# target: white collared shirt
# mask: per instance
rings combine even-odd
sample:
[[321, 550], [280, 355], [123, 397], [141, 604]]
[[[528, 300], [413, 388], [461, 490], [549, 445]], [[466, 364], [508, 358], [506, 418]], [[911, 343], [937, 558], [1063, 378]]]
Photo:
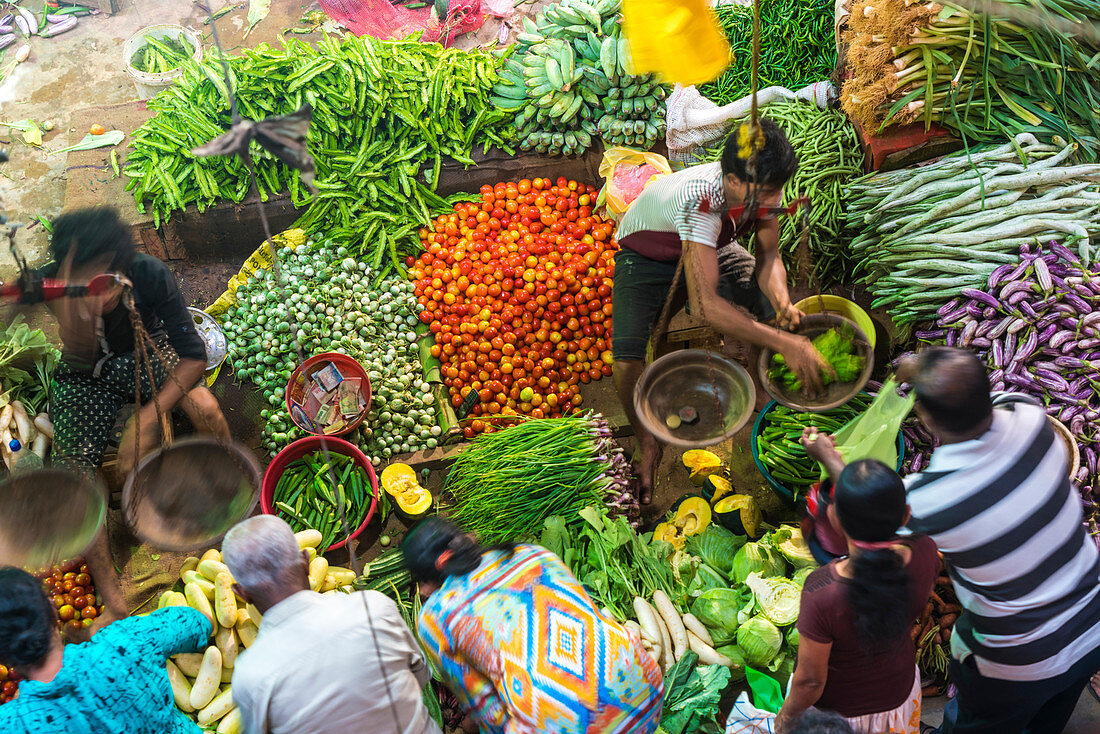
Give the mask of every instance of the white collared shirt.
[[243, 731], [247, 734], [340, 734], [368, 730], [374, 734], [441, 734], [422, 702], [421, 691], [430, 675], [413, 636], [392, 600], [378, 592], [324, 595], [302, 590], [272, 607], [263, 616], [256, 641], [237, 660], [232, 679], [233, 696], [242, 713]]

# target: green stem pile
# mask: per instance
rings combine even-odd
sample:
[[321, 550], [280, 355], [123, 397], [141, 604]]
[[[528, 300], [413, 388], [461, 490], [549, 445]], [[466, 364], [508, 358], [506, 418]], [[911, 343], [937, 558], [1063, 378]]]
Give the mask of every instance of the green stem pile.
[[[262, 200], [286, 190], [295, 206], [309, 206], [295, 226], [342, 246], [377, 271], [385, 258], [396, 267], [401, 257], [419, 251], [416, 227], [451, 209], [452, 202], [435, 194], [443, 162], [448, 158], [470, 166], [473, 146], [506, 145], [509, 114], [495, 109], [488, 99], [499, 61], [489, 52], [446, 49], [436, 44], [409, 41], [382, 41], [366, 36], [322, 41], [315, 47], [290, 38], [280, 49], [263, 44], [229, 60], [240, 113], [249, 120], [292, 113], [308, 103], [313, 110], [308, 147], [315, 159], [317, 196], [312, 196], [295, 172], [256, 145], [252, 148]], [[200, 211], [220, 200], [242, 201], [251, 185], [243, 162], [235, 157], [194, 158], [191, 149], [224, 132], [230, 125], [228, 98], [219, 61], [210, 57], [200, 65], [187, 62], [177, 83], [147, 103], [155, 115], [134, 133], [125, 171], [139, 208], [150, 207], [157, 226], [173, 212], [194, 204]]]
[[874, 307], [886, 306], [899, 327], [935, 320], [937, 309], [958, 295], [962, 288], [982, 288], [991, 272], [1001, 264], [1016, 262], [1020, 245], [1058, 240], [1089, 260], [1089, 237], [1100, 225], [1100, 165], [1069, 165], [1076, 146], [1046, 146], [1029, 134], [1022, 134], [1006, 145], [952, 155], [922, 168], [872, 174], [854, 182], [847, 190], [847, 224], [855, 230], [851, 248], [863, 280], [875, 298]]
[[[1095, 0], [1009, 0], [997, 3], [997, 15], [978, 15], [952, 3], [909, 4], [902, 0], [861, 0], [853, 6], [848, 30], [843, 35], [853, 76], [843, 84], [842, 101], [846, 111], [872, 133], [890, 125], [918, 122], [943, 124], [964, 138], [981, 142], [1001, 140], [1026, 131], [1046, 140], [1056, 136], [1081, 143], [1089, 160], [1100, 154], [1100, 123], [1095, 112], [1100, 101], [1100, 68], [1095, 64], [1100, 47], [1088, 34], [1067, 34], [1052, 26], [1051, 20], [1064, 18], [1077, 25], [1100, 21], [1100, 3]], [[1023, 10], [1029, 18], [1024, 24], [1004, 15]]]
[[555, 515], [571, 517], [586, 506], [602, 503], [608, 491], [621, 486], [621, 471], [612, 459], [609, 439], [602, 435], [603, 427], [586, 415], [577, 414], [555, 419], [528, 419], [501, 431], [482, 434], [454, 462], [448, 472], [445, 489], [454, 498], [449, 510], [450, 519], [488, 544], [517, 540], [539, 532], [546, 518]]
[[[834, 6], [829, 0], [811, 0], [807, 3], [796, 0], [770, 0], [761, 6], [761, 56], [759, 65], [760, 87], [780, 86], [793, 90], [830, 78], [836, 65], [836, 48], [834, 32]], [[752, 92], [751, 75], [753, 27], [753, 10], [751, 6], [731, 4], [717, 7], [715, 11], [731, 47], [731, 64], [715, 81], [699, 86], [700, 93], [720, 105], [725, 105], [742, 98]]]

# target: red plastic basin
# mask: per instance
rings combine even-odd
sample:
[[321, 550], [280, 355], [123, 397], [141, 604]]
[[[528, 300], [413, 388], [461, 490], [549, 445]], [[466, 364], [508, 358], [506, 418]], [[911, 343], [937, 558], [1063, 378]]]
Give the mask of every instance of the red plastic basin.
[[315, 435], [325, 435], [319, 432], [310, 430], [296, 421], [291, 410], [290, 388], [304, 371], [308, 378], [325, 364], [330, 363], [334, 364], [343, 376], [361, 379], [360, 388], [365, 404], [358, 416], [341, 430], [329, 435], [344, 435], [352, 431], [362, 423], [371, 408], [372, 393], [370, 381], [366, 371], [362, 365], [352, 357], [336, 352], [328, 352], [311, 356], [295, 370], [288, 381], [284, 396], [285, 405], [293, 423], [302, 430]]
[[[322, 450], [322, 444], [327, 445], [329, 452], [352, 457], [356, 464], [366, 470], [372, 490], [371, 504], [360, 526], [353, 531], [349, 538], [357, 538], [371, 521], [376, 510], [379, 496], [378, 480], [372, 465], [366, 455], [354, 445], [347, 441], [333, 436], [309, 436], [294, 441], [277, 454], [268, 466], [262, 480], [260, 499], [261, 510], [264, 514], [277, 515], [274, 505], [273, 495], [278, 482], [286, 468], [290, 463], [308, 454]], [[320, 552], [342, 548], [347, 544], [345, 539]]]

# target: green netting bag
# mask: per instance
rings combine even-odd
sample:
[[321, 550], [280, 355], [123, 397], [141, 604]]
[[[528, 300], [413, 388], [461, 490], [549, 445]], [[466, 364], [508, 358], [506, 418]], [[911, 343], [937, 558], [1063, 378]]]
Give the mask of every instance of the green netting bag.
[[[907, 396], [899, 395], [893, 378], [889, 378], [883, 385], [867, 410], [852, 419], [833, 435], [836, 446], [847, 463], [868, 458], [878, 459], [890, 467], [898, 467], [897, 435], [902, 422], [912, 409], [915, 399], [912, 392]], [[827, 473], [822, 469], [822, 479]]]

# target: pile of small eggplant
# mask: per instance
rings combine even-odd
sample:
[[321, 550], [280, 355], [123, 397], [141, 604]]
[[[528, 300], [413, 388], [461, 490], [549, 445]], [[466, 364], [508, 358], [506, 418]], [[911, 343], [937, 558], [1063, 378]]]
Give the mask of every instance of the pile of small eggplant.
[[53, 37], [72, 29], [77, 25], [77, 14], [88, 14], [87, 9], [76, 7], [68, 7], [55, 13], [46, 13], [39, 19], [29, 9], [16, 7], [0, 19], [0, 50], [15, 42], [17, 35], [26, 38], [36, 35], [46, 38]]

